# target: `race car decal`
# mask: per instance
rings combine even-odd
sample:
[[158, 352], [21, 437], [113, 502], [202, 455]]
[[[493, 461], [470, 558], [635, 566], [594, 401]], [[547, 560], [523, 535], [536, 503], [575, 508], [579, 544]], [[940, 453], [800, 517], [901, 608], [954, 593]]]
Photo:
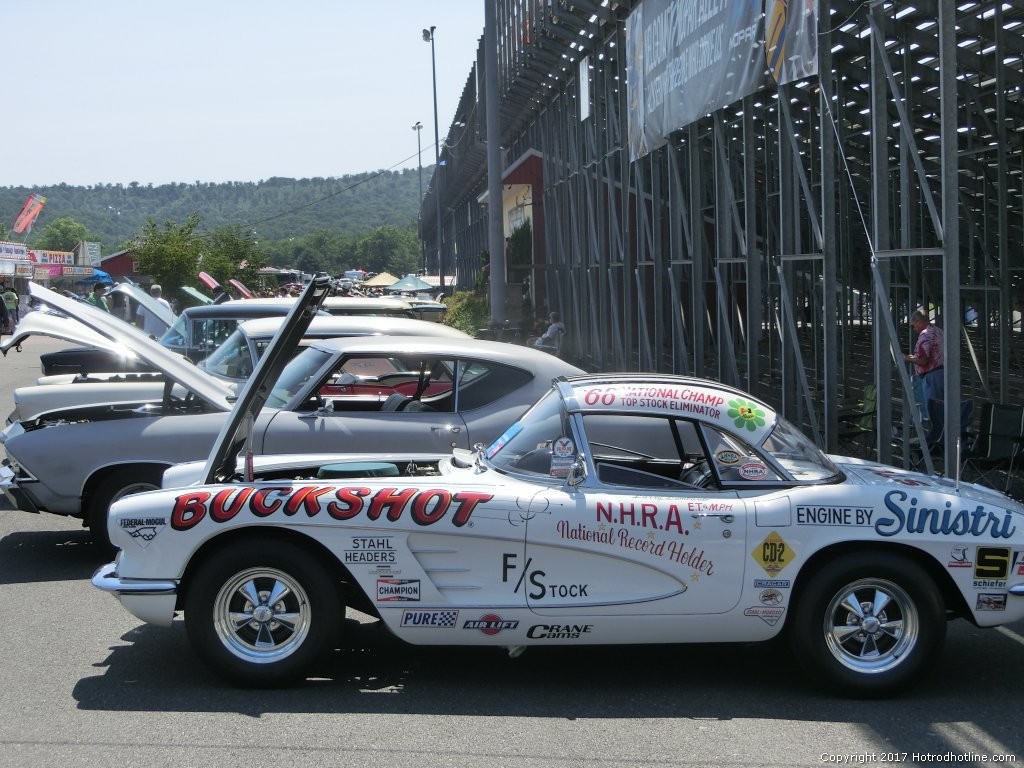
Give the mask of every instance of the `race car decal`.
[[773, 531], [750, 553], [754, 560], [770, 575], [775, 576], [785, 568], [795, 557], [795, 553], [785, 542], [777, 532]]
[[401, 621], [401, 627], [436, 628], [456, 628], [459, 610], [439, 610], [418, 609], [414, 610], [404, 610]]
[[577, 639], [583, 635], [592, 633], [593, 624], [579, 625], [541, 624], [539, 625], [532, 625], [527, 631], [527, 637], [533, 639]]
[[519, 625], [519, 620], [505, 620], [495, 614], [485, 614], [478, 619], [465, 621], [463, 625], [463, 629], [477, 630], [486, 635], [496, 635], [505, 630], [517, 629]]
[[528, 557], [523, 568], [518, 567], [518, 553], [502, 553], [502, 583], [509, 583], [514, 577], [515, 581], [513, 592], [518, 594], [522, 588], [530, 600], [539, 601], [548, 598], [589, 598], [589, 584], [573, 583], [560, 583], [548, 578], [546, 571], [533, 567], [533, 559]]
[[[887, 493], [884, 500], [885, 507], [893, 516], [880, 516], [875, 520], [874, 529], [878, 535], [886, 537], [894, 536], [904, 531], [908, 533], [929, 533], [933, 535], [970, 535], [976, 537], [988, 535], [994, 538], [1010, 538], [1017, 529], [1012, 523], [1012, 513], [1008, 510], [1000, 510], [1003, 515], [1002, 520], [995, 512], [986, 510], [981, 503], [973, 509], [954, 510], [950, 501], [946, 501], [944, 509], [918, 507], [918, 499], [909, 497], [906, 491], [894, 490]], [[909, 499], [910, 506], [904, 507], [902, 503]]]
[[798, 505], [796, 509], [796, 525], [838, 526], [871, 527], [874, 509], [835, 505], [816, 505], [806, 506]]
[[705, 555], [704, 549], [697, 546], [689, 546], [677, 539], [658, 539], [654, 531], [649, 531], [646, 536], [640, 537], [635, 535], [625, 528], [615, 528], [602, 523], [594, 528], [581, 523], [573, 525], [563, 519], [556, 524], [556, 532], [563, 540], [592, 542], [643, 553], [665, 558], [692, 568], [697, 572], [710, 576], [714, 574], [714, 562]]
[[364, 512], [369, 520], [378, 520], [383, 513], [390, 522], [399, 521], [408, 508], [412, 522], [422, 526], [432, 525], [445, 518], [451, 508], [455, 509], [450, 521], [456, 527], [462, 527], [469, 521], [476, 507], [493, 499], [493, 494], [466, 491], [452, 492], [444, 489], [390, 488], [373, 489], [361, 487], [311, 486], [276, 486], [272, 487], [231, 487], [217, 492], [193, 491], [177, 496], [171, 515], [171, 528], [178, 531], [189, 530], [207, 517], [218, 523], [228, 522], [244, 511], [258, 518], [266, 518], [279, 513], [287, 518], [302, 512], [310, 519], [323, 513], [335, 520], [349, 520]]
[[146, 548], [167, 524], [167, 519], [162, 517], [153, 518], [122, 518], [119, 523], [120, 528], [129, 534], [141, 548]]

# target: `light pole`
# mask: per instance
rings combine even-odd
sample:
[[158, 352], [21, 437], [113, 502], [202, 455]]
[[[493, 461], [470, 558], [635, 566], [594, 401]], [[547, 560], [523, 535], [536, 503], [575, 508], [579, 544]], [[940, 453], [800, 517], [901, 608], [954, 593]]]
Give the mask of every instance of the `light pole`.
[[439, 280], [439, 288], [443, 292], [445, 286], [444, 281], [444, 267], [442, 251], [442, 238], [440, 174], [441, 170], [440, 161], [440, 149], [438, 120], [436, 64], [434, 40], [435, 25], [427, 29], [423, 29], [422, 33], [423, 41], [431, 43], [433, 94], [434, 128], [435, 136], [435, 162], [434, 185], [436, 208], [436, 227], [437, 249]]
[[423, 237], [422, 224], [422, 202], [423, 198], [422, 181], [421, 137], [421, 132], [423, 127], [421, 122], [417, 121], [412, 127], [412, 130], [416, 131], [417, 138], [418, 158], [419, 199], [420, 205], [418, 209], [418, 232], [421, 242], [421, 274], [426, 275], [426, 252], [425, 241]]

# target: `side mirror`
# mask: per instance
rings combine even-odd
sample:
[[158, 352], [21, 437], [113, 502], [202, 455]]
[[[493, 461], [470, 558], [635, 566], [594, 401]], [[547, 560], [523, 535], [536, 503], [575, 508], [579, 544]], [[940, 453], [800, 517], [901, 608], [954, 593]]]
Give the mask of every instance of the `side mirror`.
[[569, 487], [575, 488], [586, 480], [587, 474], [587, 470], [585, 462], [581, 459], [577, 458], [570, 468], [566, 481]]

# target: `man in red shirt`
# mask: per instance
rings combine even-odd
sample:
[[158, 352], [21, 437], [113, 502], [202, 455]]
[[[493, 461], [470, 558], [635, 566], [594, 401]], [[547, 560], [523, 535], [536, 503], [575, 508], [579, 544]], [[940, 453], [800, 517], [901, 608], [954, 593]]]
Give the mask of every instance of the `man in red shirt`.
[[918, 309], [911, 315], [910, 322], [912, 328], [918, 335], [913, 354], [905, 355], [905, 360], [913, 364], [917, 375], [922, 379], [922, 391], [926, 405], [928, 400], [944, 400], [944, 365], [943, 334], [940, 328], [931, 323], [924, 310]]

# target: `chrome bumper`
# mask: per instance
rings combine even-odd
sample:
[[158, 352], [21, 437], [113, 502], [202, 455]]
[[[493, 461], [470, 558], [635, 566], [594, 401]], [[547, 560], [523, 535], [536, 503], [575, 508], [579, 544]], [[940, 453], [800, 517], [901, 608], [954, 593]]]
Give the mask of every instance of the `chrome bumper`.
[[8, 465], [0, 466], [0, 510], [20, 510], [32, 513], [40, 513], [38, 508], [17, 484], [15, 472]]
[[117, 573], [117, 562], [112, 562], [98, 568], [92, 578], [92, 584], [97, 588], [117, 596], [126, 595], [175, 595], [177, 591], [177, 583], [172, 580], [122, 580]]

